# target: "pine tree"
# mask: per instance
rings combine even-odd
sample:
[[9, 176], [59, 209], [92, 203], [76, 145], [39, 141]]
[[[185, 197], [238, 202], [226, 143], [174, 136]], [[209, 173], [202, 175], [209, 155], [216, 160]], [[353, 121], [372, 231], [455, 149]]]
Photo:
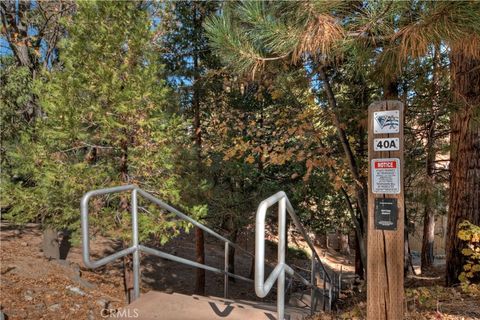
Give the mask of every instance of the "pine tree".
[[[21, 183], [12, 182], [7, 185], [12, 207], [6, 215], [10, 219], [22, 222], [36, 220], [59, 229], [68, 229], [74, 232], [74, 238], [78, 239], [79, 223], [79, 202], [82, 194], [89, 190], [125, 184], [136, 184], [170, 203], [181, 206], [181, 185], [177, 160], [183, 147], [188, 147], [183, 120], [174, 114], [175, 104], [169, 98], [170, 90], [166, 84], [163, 68], [159, 63], [152, 44], [152, 21], [146, 8], [142, 3], [128, 2], [80, 1], [75, 15], [66, 21], [68, 36], [60, 45], [60, 59], [62, 67], [42, 74], [42, 82], [37, 83], [35, 90], [46, 116], [37, 125], [38, 139], [33, 142], [23, 140], [11, 154], [20, 164], [16, 173], [28, 177]], [[128, 241], [130, 236], [128, 204], [128, 196], [123, 195], [96, 199], [91, 218], [92, 231]], [[149, 213], [140, 217], [140, 235], [143, 240], [154, 235], [162, 244], [174, 234], [179, 232], [175, 222], [167, 221], [156, 208], [149, 208]], [[126, 289], [131, 289], [131, 284], [126, 281]], [[187, 229], [187, 224], [180, 224]]]
[[[383, 79], [383, 97], [397, 99], [399, 91], [399, 74], [408, 58], [424, 56], [432, 44], [446, 44], [451, 48], [453, 93], [459, 107], [453, 116], [452, 129], [452, 173], [447, 254], [448, 268], [447, 279], [450, 284], [455, 282], [462, 265], [461, 244], [456, 237], [458, 224], [465, 218], [477, 224], [480, 218], [478, 199], [478, 161], [472, 160], [478, 158], [478, 111], [478, 62], [480, 43], [479, 3], [470, 1], [446, 2], [357, 2], [353, 3], [336, 1], [277, 2], [273, 3], [248, 1], [225, 6], [222, 17], [213, 18], [206, 24], [214, 46], [228, 64], [243, 72], [248, 71], [254, 74], [260, 70], [264, 70], [266, 65], [287, 59], [294, 64], [303, 63], [303, 67], [310, 68], [309, 61], [317, 62], [319, 79], [323, 81], [329, 104], [333, 112], [333, 117], [352, 177], [357, 184], [356, 196], [364, 223], [366, 219], [366, 184], [356, 165], [357, 161], [336, 113], [337, 104], [325, 66], [333, 67], [344, 60], [347, 52], [356, 50], [354, 61], [359, 62], [375, 58], [375, 67]], [[462, 129], [467, 123], [467, 131]]]
[[[8, 44], [8, 48], [7, 52], [12, 56], [17, 66], [28, 71], [29, 79], [32, 83], [43, 68], [52, 67], [58, 59], [57, 44], [64, 34], [65, 30], [60, 22], [63, 18], [72, 14], [74, 7], [73, 1], [32, 1], [26, 0], [22, 1], [6, 0], [0, 3], [0, 13], [2, 25], [1, 35], [3, 40]], [[36, 99], [35, 95], [31, 95], [29, 100], [24, 102], [25, 106], [21, 111], [22, 117], [31, 124], [42, 115], [42, 111]]]
[[478, 115], [480, 108], [479, 92], [480, 84], [480, 14], [480, 3], [473, 1], [463, 1], [451, 2], [443, 1], [441, 2], [422, 2], [408, 9], [411, 14], [404, 16], [411, 17], [417, 17], [412, 21], [406, 21], [395, 37], [397, 42], [393, 48], [396, 52], [397, 59], [400, 63], [410, 56], [424, 56], [427, 52], [429, 45], [434, 44], [439, 46], [443, 44], [448, 45], [450, 52], [451, 74], [450, 78], [453, 98], [455, 109], [451, 116], [450, 157], [450, 188], [447, 239], [446, 243], [447, 261], [446, 281], [447, 285], [453, 285], [459, 282], [458, 278], [466, 261], [462, 254], [463, 244], [458, 238], [459, 225], [464, 219], [476, 224], [480, 224], [480, 162], [476, 161], [480, 156], [478, 145], [480, 144], [480, 121]]
[[[169, 79], [181, 102], [181, 107], [185, 115], [192, 118], [192, 134], [195, 152], [192, 167], [194, 174], [189, 177], [194, 190], [188, 197], [192, 205], [205, 203], [205, 182], [208, 178], [204, 168], [203, 133], [202, 123], [208, 107], [207, 100], [208, 91], [212, 87], [207, 74], [215, 64], [215, 60], [211, 54], [202, 24], [207, 16], [215, 12], [218, 3], [212, 2], [184, 1], [169, 1], [161, 5], [162, 11], [160, 19], [163, 31], [165, 31], [159, 41], [161, 57], [165, 64]], [[195, 228], [196, 255], [195, 259], [197, 263], [205, 264], [204, 232], [201, 228]], [[205, 270], [197, 267], [196, 271], [195, 294], [205, 294]]]
[[[465, 244], [458, 237], [460, 223], [466, 220], [476, 225], [480, 225], [480, 160], [480, 102], [480, 53], [475, 57], [468, 55], [460, 48], [454, 48], [451, 54], [453, 89], [454, 101], [458, 106], [458, 110], [452, 115], [451, 154], [451, 162], [450, 166], [451, 172], [447, 240], [447, 269], [446, 280], [448, 285], [458, 284], [460, 275], [467, 258], [461, 254]], [[476, 43], [480, 46], [480, 41]]]
[[349, 3], [337, 1], [329, 2], [278, 2], [270, 3], [258, 1], [247, 1], [247, 2], [227, 4], [223, 9], [223, 14], [219, 17], [213, 17], [205, 24], [213, 45], [226, 64], [243, 73], [248, 72], [255, 76], [262, 71], [275, 69], [282, 70], [283, 59], [298, 67], [302, 65], [311, 70], [310, 80], [320, 82], [323, 87], [323, 97], [330, 112], [331, 120], [335, 127], [340, 147], [343, 151], [345, 160], [353, 182], [359, 218], [352, 216], [355, 222], [362, 260], [366, 266], [366, 252], [365, 248], [367, 211], [367, 191], [366, 178], [359, 167], [359, 163], [342, 122], [335, 94], [332, 88], [330, 68], [339, 55], [340, 43], [346, 37], [346, 31], [338, 20], [354, 9]]

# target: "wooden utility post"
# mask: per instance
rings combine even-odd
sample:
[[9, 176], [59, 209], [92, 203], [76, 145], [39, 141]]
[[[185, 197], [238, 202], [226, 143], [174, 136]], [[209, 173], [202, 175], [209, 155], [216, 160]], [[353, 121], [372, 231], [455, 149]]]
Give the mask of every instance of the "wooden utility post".
[[368, 139], [369, 162], [368, 223], [367, 248], [367, 319], [378, 320], [403, 319], [404, 313], [404, 275], [403, 271], [404, 259], [404, 202], [403, 175], [404, 159], [403, 155], [404, 143], [403, 129], [404, 123], [404, 105], [398, 101], [387, 100], [373, 103], [369, 106], [368, 117], [369, 128]]

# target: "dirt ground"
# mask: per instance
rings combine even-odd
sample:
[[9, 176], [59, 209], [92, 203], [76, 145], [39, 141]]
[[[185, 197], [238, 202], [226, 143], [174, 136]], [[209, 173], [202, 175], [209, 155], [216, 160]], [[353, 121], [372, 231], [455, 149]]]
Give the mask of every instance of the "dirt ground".
[[[47, 260], [41, 251], [42, 233], [37, 224], [31, 224], [18, 228], [2, 222], [0, 226], [0, 309], [10, 320], [21, 319], [104, 319], [105, 312], [118, 309], [126, 304], [123, 292], [123, 274], [121, 260], [93, 271], [85, 268], [82, 261], [80, 247], [71, 247], [66, 260]], [[464, 293], [460, 288], [442, 288], [444, 262], [440, 261], [429, 273], [415, 276], [410, 275], [406, 280], [406, 310], [405, 319], [480, 319], [480, 295]], [[347, 257], [329, 249], [317, 247], [317, 251], [328, 269], [343, 273], [344, 290], [335, 315], [320, 314], [317, 319], [366, 319], [366, 294], [362, 283], [353, 284], [353, 274], [352, 257]], [[194, 268], [166, 260], [150, 256], [142, 256], [142, 292], [153, 290], [192, 294], [195, 272]], [[183, 234], [159, 249], [163, 251], [189, 259], [194, 259], [195, 248], [193, 234]], [[266, 301], [272, 301], [276, 298], [274, 291], [264, 299], [258, 299], [255, 295], [251, 283], [237, 280], [229, 283], [230, 298]], [[223, 244], [207, 236], [206, 241], [206, 264], [223, 269], [224, 257]], [[92, 259], [97, 259], [119, 250], [118, 244], [108, 239], [98, 237], [91, 240]], [[223, 296], [224, 276], [206, 272], [206, 295]], [[236, 254], [235, 273], [248, 277], [251, 269], [251, 258], [244, 254]], [[289, 255], [289, 263], [301, 269], [308, 269], [310, 264], [308, 258], [295, 251]], [[276, 256], [275, 237], [267, 236], [270, 241], [266, 248], [266, 255], [273, 261]], [[248, 236], [243, 235], [238, 244], [252, 253], [254, 244], [252, 235]], [[297, 248], [305, 248], [306, 244], [297, 239], [291, 239]]]
[[58, 261], [45, 259], [41, 251], [42, 233], [36, 224], [30, 224], [19, 230], [2, 222], [0, 235], [1, 261], [0, 282], [1, 288], [0, 292], [1, 310], [10, 320], [19, 319], [100, 319], [101, 309], [114, 309], [124, 305], [123, 292], [118, 288], [123, 288], [123, 279], [121, 273], [113, 268], [94, 271], [84, 269], [80, 264], [80, 249], [73, 248], [67, 261]]
[[[121, 259], [96, 270], [85, 269], [82, 260], [81, 247], [71, 247], [66, 260], [49, 260], [44, 258], [42, 250], [42, 233], [37, 224], [28, 224], [21, 228], [2, 222], [0, 226], [0, 296], [1, 310], [10, 319], [102, 319], [102, 313], [122, 307], [127, 303], [123, 293], [123, 273]], [[156, 257], [143, 255], [141, 265], [142, 280], [141, 291], [146, 292], [153, 290], [190, 294], [194, 292], [195, 268]], [[165, 252], [189, 259], [194, 260], [195, 248], [193, 234], [182, 234], [159, 249]], [[263, 300], [256, 297], [251, 283], [237, 280], [229, 282], [229, 298], [265, 301], [275, 301], [276, 294], [274, 290]], [[207, 236], [206, 241], [206, 264], [223, 269], [224, 259], [224, 244]], [[119, 250], [118, 243], [101, 237], [91, 239], [90, 247], [93, 259], [98, 259]], [[324, 258], [328, 268], [349, 272], [352, 267], [345, 262], [345, 258], [331, 251], [318, 248], [318, 254]], [[206, 295], [223, 296], [224, 279], [223, 275], [206, 272]], [[252, 259], [248, 255], [236, 252], [235, 273], [246, 277], [250, 275]], [[310, 265], [309, 259], [294, 252], [288, 256], [289, 263], [301, 269], [308, 269]], [[243, 235], [238, 243], [241, 247], [253, 253], [253, 235], [247, 236]], [[266, 257], [272, 260], [276, 257], [276, 246], [274, 237], [267, 237], [271, 240], [266, 247]], [[296, 243], [302, 248], [302, 243]]]
[[[474, 286], [472, 290], [468, 291], [464, 291], [461, 287], [444, 287], [445, 261], [438, 260], [432, 269], [425, 273], [416, 275], [410, 274], [405, 279], [404, 319], [415, 320], [476, 320], [480, 319], [480, 285]], [[338, 310], [333, 315], [325, 314], [320, 315], [315, 319], [366, 319], [366, 298], [365, 285], [348, 289], [343, 291], [343, 297], [337, 306]], [[419, 270], [418, 265], [414, 264], [415, 269]]]

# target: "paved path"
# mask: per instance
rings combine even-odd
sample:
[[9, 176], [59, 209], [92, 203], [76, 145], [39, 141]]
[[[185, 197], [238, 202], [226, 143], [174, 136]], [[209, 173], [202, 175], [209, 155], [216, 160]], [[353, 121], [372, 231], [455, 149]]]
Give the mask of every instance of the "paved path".
[[[175, 293], [171, 294], [154, 291], [150, 291], [139, 298], [124, 309], [119, 310], [118, 319], [130, 319], [136, 315], [138, 319], [147, 320], [213, 320], [217, 319], [240, 320], [273, 320], [277, 318], [274, 305], [242, 300], [229, 300], [216, 297], [192, 296]], [[286, 309], [287, 319], [294, 320], [298, 320], [305, 319], [309, 314], [309, 308], [288, 307]]]

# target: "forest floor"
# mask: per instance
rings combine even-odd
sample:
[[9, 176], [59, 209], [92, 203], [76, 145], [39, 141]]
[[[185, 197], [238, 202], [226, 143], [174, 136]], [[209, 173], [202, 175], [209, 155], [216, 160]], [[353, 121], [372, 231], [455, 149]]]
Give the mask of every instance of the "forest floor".
[[[459, 287], [444, 287], [444, 271], [445, 265], [437, 265], [427, 272], [421, 275], [408, 275], [405, 284], [405, 301], [404, 299], [405, 312], [404, 319], [416, 320], [433, 319], [438, 320], [442, 319], [451, 320], [467, 320], [480, 319], [480, 286], [471, 286], [469, 290], [465, 292]], [[358, 290], [344, 290], [337, 312], [334, 315], [322, 314], [315, 319], [366, 319], [366, 294], [364, 290], [359, 291]]]
[[[77, 246], [70, 249], [66, 260], [51, 260], [44, 258], [42, 250], [42, 233], [37, 224], [29, 224], [21, 228], [2, 222], [0, 226], [0, 310], [6, 314], [9, 320], [22, 319], [102, 319], [102, 309], [116, 309], [125, 305], [125, 298], [123, 292], [123, 274], [121, 260], [93, 271], [84, 267], [81, 257], [81, 248]], [[429, 273], [421, 276], [410, 276], [406, 282], [406, 319], [480, 319], [480, 295], [476, 293], [464, 293], [458, 288], [442, 288], [442, 263]], [[195, 270], [188, 266], [145, 255], [142, 259], [142, 292], [153, 290], [192, 294]], [[366, 318], [364, 284], [353, 286], [353, 273], [352, 258], [340, 254], [332, 250], [318, 247], [317, 251], [328, 268], [338, 271], [342, 270], [347, 283], [338, 311], [333, 315], [321, 314], [317, 319], [362, 319]], [[195, 247], [192, 234], [184, 234], [174, 239], [160, 249], [166, 252], [193, 260]], [[206, 236], [206, 264], [223, 269], [223, 244]], [[91, 241], [92, 258], [97, 259], [118, 250], [120, 244], [98, 236]], [[297, 248], [289, 250], [289, 262], [300, 269], [309, 269], [310, 262], [302, 250], [306, 245], [299, 240], [291, 239]], [[236, 281], [229, 284], [230, 298], [258, 300], [248, 282]], [[223, 296], [223, 276], [207, 272], [206, 295]], [[235, 273], [248, 277], [251, 270], [251, 258], [243, 254], [236, 254]], [[239, 245], [251, 252], [253, 248], [253, 235], [240, 237]], [[271, 236], [266, 249], [266, 257], [276, 257], [275, 239]], [[274, 292], [262, 301], [271, 301], [276, 298]]]

